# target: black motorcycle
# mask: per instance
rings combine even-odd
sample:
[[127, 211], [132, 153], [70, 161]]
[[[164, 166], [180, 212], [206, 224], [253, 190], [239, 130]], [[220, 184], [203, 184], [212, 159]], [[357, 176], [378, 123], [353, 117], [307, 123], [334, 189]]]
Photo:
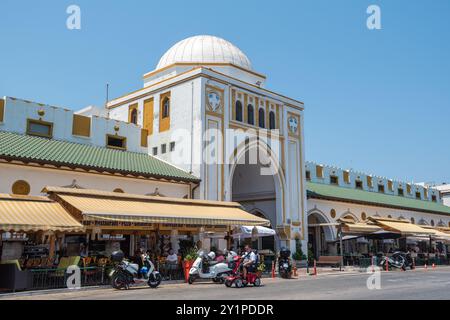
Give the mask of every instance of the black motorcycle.
[[290, 255], [291, 257], [291, 252], [290, 250], [286, 248], [282, 248], [279, 255], [278, 260], [278, 265], [279, 273], [282, 278], [287, 279], [291, 278], [292, 274], [292, 265]]

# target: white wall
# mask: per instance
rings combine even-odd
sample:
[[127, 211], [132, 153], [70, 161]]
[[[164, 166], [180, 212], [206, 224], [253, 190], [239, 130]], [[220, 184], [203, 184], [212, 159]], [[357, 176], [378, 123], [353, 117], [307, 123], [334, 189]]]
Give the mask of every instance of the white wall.
[[[350, 188], [355, 188], [355, 181], [360, 180], [363, 186], [363, 190], [368, 191], [378, 192], [378, 184], [384, 185], [385, 194], [398, 196], [398, 187], [402, 188], [404, 192], [404, 197], [416, 199], [416, 192], [420, 192], [423, 201], [432, 201], [432, 195], [436, 196], [436, 201], [439, 202], [441, 201], [438, 190], [434, 188], [427, 188], [422, 185], [409, 182], [399, 181], [392, 179], [391, 180], [393, 184], [393, 190], [389, 190], [388, 185], [389, 178], [371, 175], [365, 173], [349, 170], [350, 179], [350, 183], [346, 183], [344, 180], [344, 169], [327, 165], [323, 165], [323, 178], [316, 176], [316, 165], [322, 165], [312, 162], [307, 162], [305, 165], [305, 170], [309, 171], [311, 176], [311, 182], [319, 183], [330, 184], [330, 176], [338, 176], [338, 183], [339, 187]], [[372, 187], [368, 186], [367, 179], [368, 175], [372, 177]], [[411, 184], [411, 193], [407, 193], [407, 184]], [[428, 189], [427, 196], [429, 197], [425, 197], [425, 189]]]
[[[264, 87], [266, 80], [263, 75], [254, 74], [254, 73], [243, 70], [233, 66], [223, 65], [212, 65], [202, 64], [202, 66], [206, 68], [210, 68], [225, 75], [235, 78], [248, 83], [255, 85], [259, 82], [261, 87]], [[193, 65], [178, 65], [167, 69], [163, 70], [152, 75], [144, 79], [144, 87], [147, 87], [153, 85], [158, 82], [175, 76], [185, 72], [191, 70], [197, 66]]]
[[[192, 121], [194, 121], [194, 140], [200, 143], [202, 131], [201, 120], [201, 97], [202, 91], [201, 87], [202, 79], [198, 78], [191, 81], [182, 83], [156, 92], [152, 95], [141, 98], [115, 108], [110, 111], [110, 117], [122, 121], [127, 121], [129, 106], [138, 102], [138, 125], [143, 126], [143, 115], [144, 101], [152, 98], [154, 99], [153, 122], [153, 133], [148, 140], [148, 153], [153, 156], [153, 148], [157, 146], [158, 150], [157, 158], [164, 160], [188, 172], [191, 172], [191, 133]], [[170, 116], [170, 131], [159, 132], [160, 95], [170, 91], [171, 95]], [[192, 168], [194, 175], [200, 176], [200, 165], [194, 165]], [[170, 142], [175, 142], [175, 152], [170, 152]], [[166, 143], [167, 153], [162, 155], [161, 146]], [[200, 148], [196, 153], [201, 152]]]
[[[153, 134], [149, 139], [148, 153], [152, 154], [152, 147], [158, 146], [158, 157], [176, 165], [187, 171], [191, 171], [202, 180], [200, 187], [195, 190], [196, 198], [231, 201], [232, 177], [233, 166], [229, 165], [229, 160], [233, 158], [234, 148], [222, 150], [226, 164], [215, 167], [206, 167], [203, 163], [203, 153], [205, 146], [203, 136], [212, 120], [228, 129], [233, 121], [231, 117], [233, 105], [230, 98], [232, 89], [248, 94], [275, 105], [280, 105], [281, 110], [279, 116], [282, 139], [276, 139], [284, 141], [284, 145], [279, 144], [278, 150], [282, 150], [286, 153], [280, 158], [284, 159], [284, 171], [277, 177], [276, 226], [291, 228], [291, 235], [300, 233], [304, 246], [307, 240], [306, 225], [306, 203], [303, 168], [304, 164], [303, 115], [301, 103], [274, 93], [248, 84], [255, 83], [257, 76], [251, 75], [234, 68], [217, 67], [212, 70], [207, 66], [188, 72], [192, 67], [176, 67], [168, 69], [145, 80], [143, 89], [109, 102], [109, 106], [113, 107], [110, 113], [110, 117], [122, 120], [127, 119], [129, 105], [138, 102], [140, 110], [139, 123], [142, 123], [142, 116], [143, 100], [154, 97], [154, 122]], [[161, 155], [161, 144], [167, 144], [167, 149], [171, 141], [176, 141], [176, 151], [180, 146], [177, 139], [172, 136], [177, 129], [186, 129], [186, 142], [191, 140], [191, 131], [193, 131], [193, 162], [190, 156], [191, 146], [189, 142], [185, 145], [189, 155], [187, 163], [176, 163], [169, 155]], [[159, 95], [171, 90], [171, 131], [159, 133]], [[206, 112], [206, 86], [217, 87], [224, 93], [222, 114], [212, 114]], [[287, 125], [288, 113], [298, 115], [300, 132], [299, 137], [288, 137]], [[244, 141], [247, 134], [238, 135], [238, 145]], [[224, 147], [230, 142], [225, 135]], [[192, 130], [192, 118], [194, 118], [194, 129]]]
[[121, 177], [99, 174], [79, 172], [66, 170], [52, 169], [11, 164], [4, 163], [0, 163], [0, 193], [10, 194], [13, 183], [19, 180], [25, 180], [31, 185], [31, 195], [41, 195], [41, 190], [46, 186], [55, 186], [59, 187], [71, 185], [74, 179], [81, 187], [88, 189], [94, 189], [106, 191], [112, 191], [118, 187], [127, 193], [138, 194], [144, 195], [154, 193], [158, 187], [160, 194], [171, 197], [182, 198], [189, 194], [189, 186], [185, 184], [162, 182], [150, 180]]
[[[0, 130], [22, 134], [26, 134], [27, 128], [27, 119], [35, 119], [53, 123], [53, 139], [91, 145], [101, 147], [106, 147], [106, 134], [115, 135], [117, 132], [113, 129], [116, 125], [120, 128], [117, 134], [127, 138], [127, 151], [146, 153], [148, 149], [141, 147], [141, 128], [137, 125], [96, 116], [91, 116], [91, 133], [90, 137], [80, 137], [72, 134], [73, 124], [73, 111], [63, 108], [40, 104], [23, 100], [11, 98], [6, 98], [4, 122], [0, 124]], [[37, 114], [39, 110], [45, 110], [45, 115], [41, 117]], [[128, 112], [126, 120], [128, 120]]]
[[447, 194], [443, 196], [442, 201], [443, 199], [443, 204], [447, 206], [450, 206], [450, 194]]

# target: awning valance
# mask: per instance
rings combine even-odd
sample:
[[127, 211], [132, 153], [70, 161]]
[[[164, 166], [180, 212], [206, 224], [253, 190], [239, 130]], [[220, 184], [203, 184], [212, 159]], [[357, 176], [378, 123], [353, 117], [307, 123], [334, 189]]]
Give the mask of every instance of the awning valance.
[[374, 222], [385, 230], [388, 231], [396, 232], [400, 233], [405, 236], [410, 235], [432, 235], [432, 232], [417, 225], [413, 224], [406, 220], [399, 220], [387, 218], [370, 217], [369, 220]]
[[15, 196], [0, 194], [0, 230], [6, 232], [50, 231], [72, 232], [83, 231], [83, 226], [67, 212], [64, 209], [60, 204], [44, 197]]
[[[187, 199], [180, 199], [101, 192], [97, 192], [94, 190], [62, 190], [60, 187], [55, 194], [62, 200], [79, 211], [83, 216], [83, 220], [96, 221], [115, 221], [135, 223], [147, 223], [192, 225], [215, 226], [219, 225], [228, 226], [242, 225], [257, 226], [262, 226], [269, 225], [270, 221], [260, 218], [241, 209], [240, 204], [231, 202], [207, 201]], [[51, 193], [51, 188], [45, 188]]]

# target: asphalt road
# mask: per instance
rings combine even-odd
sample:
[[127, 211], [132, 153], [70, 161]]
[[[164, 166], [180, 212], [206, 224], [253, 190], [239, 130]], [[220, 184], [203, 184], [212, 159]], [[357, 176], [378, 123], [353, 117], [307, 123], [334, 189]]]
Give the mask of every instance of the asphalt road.
[[227, 288], [223, 285], [208, 283], [196, 283], [192, 285], [182, 284], [163, 284], [157, 289], [138, 287], [125, 291], [119, 291], [108, 288], [95, 289], [67, 292], [60, 292], [48, 294], [22, 294], [0, 297], [2, 299], [25, 300], [29, 299], [36, 300], [159, 300], [273, 300], [281, 299], [296, 300], [328, 299], [349, 300], [363, 300], [367, 299], [384, 300], [398, 299], [405, 300], [415, 299], [424, 300], [431, 300], [450, 299], [450, 268], [444, 269], [381, 273], [381, 289], [369, 290], [366, 285], [369, 275], [364, 273], [350, 274], [339, 274], [312, 276], [303, 275], [298, 279], [287, 280], [277, 279], [263, 279], [263, 286], [258, 288], [250, 287], [240, 289], [232, 288]]

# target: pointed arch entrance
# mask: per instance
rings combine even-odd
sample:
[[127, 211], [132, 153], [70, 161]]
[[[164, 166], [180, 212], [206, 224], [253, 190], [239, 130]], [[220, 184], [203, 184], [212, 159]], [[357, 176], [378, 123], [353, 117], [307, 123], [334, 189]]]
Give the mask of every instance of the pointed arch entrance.
[[[230, 200], [241, 203], [246, 211], [265, 218], [271, 222], [271, 228], [276, 229], [277, 225], [282, 225], [285, 218], [283, 210], [284, 193], [283, 178], [276, 159], [272, 159], [270, 152], [259, 152], [261, 147], [261, 142], [257, 143], [247, 143], [246, 146], [235, 152], [235, 156], [231, 166], [229, 175], [230, 187]], [[278, 235], [270, 239], [264, 239], [258, 240], [258, 245], [259, 249], [277, 250], [281, 245], [285, 245], [282, 238]], [[268, 148], [266, 145], [261, 148]]]

